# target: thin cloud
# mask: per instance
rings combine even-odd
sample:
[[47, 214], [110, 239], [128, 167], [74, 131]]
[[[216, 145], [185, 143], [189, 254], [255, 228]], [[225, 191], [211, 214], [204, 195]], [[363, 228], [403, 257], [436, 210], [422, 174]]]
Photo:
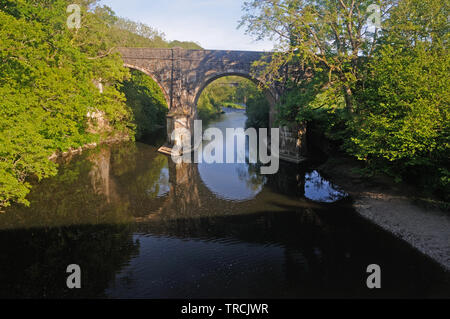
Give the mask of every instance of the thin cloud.
[[203, 48], [210, 49], [251, 50], [271, 50], [273, 47], [273, 43], [268, 41], [255, 42], [252, 38], [246, 35], [243, 29], [236, 30], [239, 20], [242, 14], [241, 9], [244, 0], [201, 0], [197, 1], [187, 0], [154, 0], [150, 1], [140, 0], [102, 0], [101, 4], [110, 6], [118, 15], [137, 21], [145, 23], [162, 31], [166, 36], [168, 40], [193, 41], [199, 43]]

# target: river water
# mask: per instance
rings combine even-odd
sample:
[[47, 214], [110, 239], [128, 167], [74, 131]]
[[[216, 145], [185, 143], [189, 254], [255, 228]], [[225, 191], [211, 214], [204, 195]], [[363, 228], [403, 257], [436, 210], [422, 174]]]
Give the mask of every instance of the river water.
[[[238, 297], [264, 298], [331, 297], [424, 297], [449, 296], [447, 276], [439, 267], [403, 242], [359, 217], [352, 208], [352, 202], [345, 193], [315, 170], [313, 164], [295, 165], [280, 163], [280, 171], [274, 175], [260, 175], [258, 164], [174, 164], [170, 157], [157, 153], [158, 138], [148, 143], [125, 143], [100, 147], [61, 162], [59, 174], [35, 185], [29, 197], [31, 207], [14, 207], [0, 216], [0, 297], [170, 298], [205, 298]], [[243, 112], [227, 112], [217, 121], [208, 125], [224, 129], [228, 127], [244, 127], [246, 118]], [[77, 263], [82, 269], [82, 289], [69, 290], [66, 285], [66, 267]], [[374, 290], [366, 288], [367, 268], [371, 263], [380, 265], [382, 272], [382, 288]]]

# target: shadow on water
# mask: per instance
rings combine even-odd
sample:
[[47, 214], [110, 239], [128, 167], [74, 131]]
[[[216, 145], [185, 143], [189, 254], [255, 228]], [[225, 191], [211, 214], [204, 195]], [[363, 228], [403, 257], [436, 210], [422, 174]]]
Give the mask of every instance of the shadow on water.
[[[175, 164], [167, 157], [156, 152], [156, 147], [140, 143], [123, 143], [88, 151], [69, 162], [61, 164], [59, 175], [35, 185], [29, 197], [31, 208], [14, 207], [0, 217], [0, 297], [91, 297], [154, 298], [269, 297], [274, 298], [325, 297], [449, 297], [448, 274], [408, 245], [358, 216], [351, 207], [352, 201], [335, 186], [325, 180], [312, 168], [282, 163], [276, 175], [260, 176], [258, 165], [242, 164], [236, 166], [224, 164]], [[66, 289], [66, 266], [75, 263], [82, 267], [82, 290]], [[374, 291], [366, 287], [367, 265], [380, 264], [382, 271], [382, 289]], [[226, 113], [222, 123], [230, 119]]]

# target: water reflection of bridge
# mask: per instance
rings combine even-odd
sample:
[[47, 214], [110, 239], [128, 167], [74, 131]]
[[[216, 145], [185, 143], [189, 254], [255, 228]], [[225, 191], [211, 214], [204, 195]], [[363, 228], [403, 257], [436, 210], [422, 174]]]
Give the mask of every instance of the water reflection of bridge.
[[[117, 156], [110, 154], [111, 149], [106, 149], [89, 158], [93, 164], [90, 174], [92, 186], [95, 191], [105, 197], [106, 203], [111, 204], [127, 203], [128, 213], [138, 222], [160, 219], [178, 219], [200, 217], [250, 214], [263, 211], [284, 211], [289, 207], [294, 210], [317, 208], [322, 207], [305, 200], [304, 195], [305, 173], [301, 172], [293, 173], [294, 167], [289, 164], [282, 164], [278, 174], [260, 178], [257, 173], [258, 167], [250, 165], [242, 165], [242, 169], [248, 170], [248, 175], [244, 174], [242, 183], [249, 183], [251, 186], [262, 190], [247, 200], [233, 200], [221, 198], [220, 194], [214, 193], [205, 183], [199, 173], [197, 164], [181, 163], [175, 164], [170, 157], [151, 151], [155, 149], [140, 144], [133, 163], [128, 163], [130, 170], [125, 174], [117, 174], [117, 163], [113, 163]], [[146, 156], [138, 155], [143, 152]], [[216, 183], [223, 182], [217, 179]]]
[[[197, 164], [182, 163], [176, 164], [171, 161], [170, 157], [167, 157], [167, 165], [169, 173], [168, 186], [169, 192], [157, 199], [158, 205], [154, 206], [149, 203], [149, 210], [140, 212], [135, 216], [137, 221], [141, 222], [146, 220], [159, 219], [176, 219], [200, 217], [250, 214], [262, 211], [284, 211], [289, 206], [296, 209], [320, 207], [304, 200], [304, 174], [283, 174], [283, 172], [265, 179], [255, 177], [259, 168], [251, 165], [242, 165], [242, 169], [246, 169], [250, 172], [242, 178], [248, 177], [243, 182], [261, 190], [254, 197], [243, 200], [236, 200], [224, 198], [210, 189], [199, 173]], [[280, 190], [284, 191], [284, 195], [280, 194]], [[218, 179], [215, 183], [222, 183]]]

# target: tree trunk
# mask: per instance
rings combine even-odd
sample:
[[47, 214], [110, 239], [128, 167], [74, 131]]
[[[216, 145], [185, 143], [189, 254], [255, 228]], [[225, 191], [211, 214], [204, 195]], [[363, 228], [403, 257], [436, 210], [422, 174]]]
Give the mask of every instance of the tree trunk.
[[349, 113], [353, 113], [353, 94], [351, 88], [348, 86], [344, 85], [343, 91], [344, 89], [344, 94], [346, 106], [346, 108]]

